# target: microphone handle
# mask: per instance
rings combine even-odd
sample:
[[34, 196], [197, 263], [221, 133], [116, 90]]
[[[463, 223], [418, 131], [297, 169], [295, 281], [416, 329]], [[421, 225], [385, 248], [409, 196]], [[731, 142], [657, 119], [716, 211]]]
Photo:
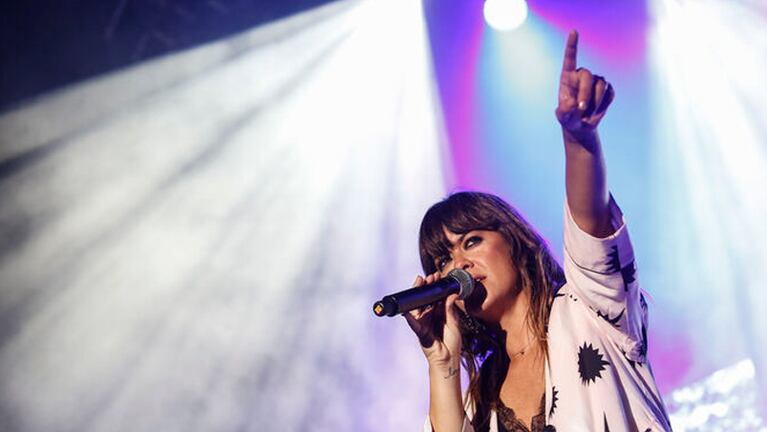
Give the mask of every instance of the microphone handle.
[[374, 304], [374, 313], [378, 316], [392, 316], [410, 311], [435, 302], [447, 297], [448, 295], [460, 292], [460, 283], [456, 280], [452, 278], [448, 278], [440, 280], [436, 283], [412, 288], [398, 293], [385, 296], [379, 301]]

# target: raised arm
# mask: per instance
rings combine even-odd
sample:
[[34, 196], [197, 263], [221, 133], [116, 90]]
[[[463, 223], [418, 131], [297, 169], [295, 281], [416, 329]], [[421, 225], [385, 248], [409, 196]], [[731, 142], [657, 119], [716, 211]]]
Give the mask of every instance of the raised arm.
[[577, 67], [578, 32], [572, 30], [568, 36], [560, 79], [556, 116], [562, 127], [566, 158], [566, 190], [568, 205], [575, 221], [582, 230], [596, 237], [605, 237], [615, 232], [610, 223], [608, 202], [609, 196], [606, 179], [606, 170], [597, 127], [614, 97], [614, 89], [603, 77], [593, 74], [587, 69]]

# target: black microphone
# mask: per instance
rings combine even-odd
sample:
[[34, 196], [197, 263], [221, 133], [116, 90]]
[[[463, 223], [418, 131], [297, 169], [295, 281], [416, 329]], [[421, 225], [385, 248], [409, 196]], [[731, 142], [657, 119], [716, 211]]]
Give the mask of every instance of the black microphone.
[[373, 310], [376, 316], [393, 316], [399, 314], [439, 301], [454, 293], [459, 293], [459, 299], [464, 299], [471, 295], [474, 288], [474, 279], [468, 272], [462, 269], [457, 268], [450, 271], [445, 278], [439, 280], [433, 283], [413, 288], [389, 295], [384, 297], [373, 305]]

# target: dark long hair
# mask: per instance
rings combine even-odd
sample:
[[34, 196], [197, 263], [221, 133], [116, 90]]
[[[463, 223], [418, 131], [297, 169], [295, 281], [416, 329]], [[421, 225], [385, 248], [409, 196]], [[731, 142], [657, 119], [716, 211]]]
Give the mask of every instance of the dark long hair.
[[[530, 291], [530, 307], [527, 318], [528, 325], [543, 349], [544, 355], [548, 354], [546, 330], [551, 302], [554, 293], [564, 282], [564, 273], [550, 252], [546, 243], [531, 225], [512, 207], [496, 195], [478, 192], [458, 192], [432, 206], [426, 213], [421, 224], [419, 238], [419, 248], [422, 267], [426, 275], [437, 272], [435, 259], [449, 254], [451, 245], [444, 233], [443, 227], [456, 234], [464, 234], [473, 230], [487, 230], [499, 232], [511, 249], [511, 265], [516, 268], [523, 288]], [[462, 340], [461, 358], [469, 377], [468, 395], [475, 408], [475, 415], [472, 422], [476, 430], [488, 430], [491, 409], [497, 408], [500, 391], [509, 362], [505, 347], [505, 337], [497, 326], [490, 325], [459, 311]]]

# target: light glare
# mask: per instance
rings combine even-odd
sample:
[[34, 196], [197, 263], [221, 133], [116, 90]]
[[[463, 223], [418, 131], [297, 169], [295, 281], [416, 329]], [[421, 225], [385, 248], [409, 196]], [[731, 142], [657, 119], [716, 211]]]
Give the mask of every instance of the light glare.
[[528, 8], [525, 0], [486, 0], [483, 11], [486, 22], [493, 28], [500, 31], [510, 31], [522, 25], [526, 19], [528, 12]]
[[[0, 238], [12, 227], [25, 234], [15, 245], [0, 245], [0, 314], [10, 329], [0, 341], [0, 430], [135, 431], [306, 430], [309, 423], [317, 430], [404, 430], [422, 420], [422, 389], [421, 351], [401, 322], [371, 319], [370, 303], [394, 287], [405, 286], [418, 271], [416, 237], [421, 213], [444, 194], [440, 161], [442, 132], [421, 6], [409, 0], [352, 1], [332, 3], [239, 35], [82, 83], [48, 96], [0, 118], [0, 162], [39, 153], [39, 157], [0, 179]], [[382, 419], [374, 414], [387, 410], [399, 413]], [[386, 340], [371, 347], [365, 340]]]
[[[764, 123], [767, 119], [767, 91], [762, 78], [767, 72], [765, 57], [753, 54], [767, 52], [765, 20], [751, 4], [718, 0], [655, 0], [649, 3], [653, 23], [648, 40], [654, 87], [653, 96], [654, 154], [657, 171], [653, 206], [664, 211], [662, 226], [668, 236], [657, 254], [675, 274], [667, 283], [675, 289], [675, 296], [684, 300], [674, 311], [675, 319], [689, 320], [691, 357], [696, 359], [686, 372], [689, 377], [701, 375], [738, 357], [753, 358], [751, 389], [737, 390], [740, 381], [722, 379], [719, 373], [714, 374], [702, 397], [695, 393], [684, 393], [683, 410], [669, 406], [674, 429], [717, 431], [761, 430], [757, 396], [766, 390], [767, 317], [760, 306], [764, 304], [763, 263], [767, 261], [767, 231], [764, 227], [767, 206], [762, 185], [767, 184]], [[701, 315], [701, 303], [689, 302], [691, 298], [703, 298], [708, 306]], [[724, 321], [739, 329], [736, 334], [721, 327]]]

